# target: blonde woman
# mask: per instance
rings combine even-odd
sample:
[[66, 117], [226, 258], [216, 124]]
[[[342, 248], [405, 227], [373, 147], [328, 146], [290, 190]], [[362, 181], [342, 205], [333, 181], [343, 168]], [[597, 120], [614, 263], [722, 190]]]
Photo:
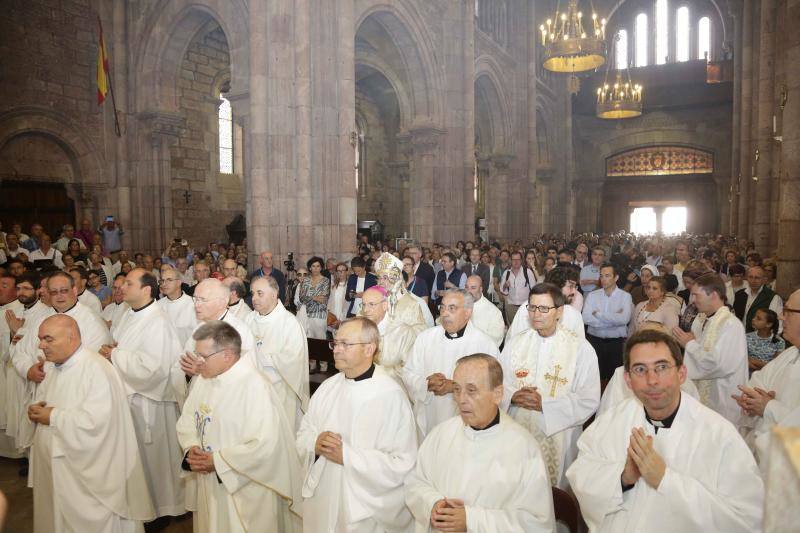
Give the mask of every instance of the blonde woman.
[[671, 332], [673, 328], [678, 326], [679, 316], [679, 309], [672, 302], [672, 298], [667, 298], [666, 291], [666, 280], [662, 277], [652, 277], [645, 288], [645, 292], [648, 299], [636, 305], [632, 314], [628, 330], [628, 337], [643, 328], [644, 324], [650, 322], [656, 322], [664, 326], [667, 332]]

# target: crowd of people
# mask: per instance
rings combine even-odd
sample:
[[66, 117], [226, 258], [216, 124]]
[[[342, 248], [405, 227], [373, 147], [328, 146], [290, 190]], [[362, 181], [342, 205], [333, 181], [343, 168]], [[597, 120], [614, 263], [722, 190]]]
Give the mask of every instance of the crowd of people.
[[[88, 219], [50, 235], [37, 223], [25, 235], [18, 223], [0, 234], [0, 353], [4, 362], [0, 383], [0, 456], [18, 458], [34, 492], [34, 532], [156, 530], [191, 511], [196, 531], [553, 531], [555, 520], [551, 486], [575, 494], [584, 520], [592, 531], [761, 531], [770, 430], [777, 425], [800, 425], [800, 290], [784, 301], [775, 291], [776, 258], [762, 257], [748, 241], [719, 235], [643, 236], [628, 234], [539, 235], [531, 242], [462, 242], [424, 246], [407, 239], [376, 243], [359, 235], [350, 258], [314, 257], [302, 262], [260, 251], [258, 269], [247, 270], [247, 243], [194, 246], [178, 238], [159, 255], [126, 250], [121, 226], [110, 216], [97, 228]], [[311, 395], [308, 339], [329, 340], [336, 369]]]

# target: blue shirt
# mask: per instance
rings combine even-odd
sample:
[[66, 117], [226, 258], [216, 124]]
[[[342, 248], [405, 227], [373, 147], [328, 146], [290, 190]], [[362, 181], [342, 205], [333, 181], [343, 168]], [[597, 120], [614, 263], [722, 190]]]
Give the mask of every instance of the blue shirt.
[[589, 279], [594, 279], [598, 281], [593, 284], [589, 284], [581, 285], [581, 289], [585, 295], [599, 288], [600, 267], [590, 263], [581, 269], [580, 276], [580, 280]]
[[776, 355], [785, 349], [785, 341], [780, 337], [776, 337], [776, 342], [773, 342], [773, 335], [766, 338], [759, 337], [757, 331], [753, 331], [746, 334], [748, 356], [767, 362], [771, 361]]
[[618, 288], [615, 288], [609, 297], [603, 289], [596, 290], [586, 295], [582, 314], [584, 323], [588, 326], [587, 333], [600, 338], [623, 338], [627, 336], [627, 326], [634, 308], [630, 294]]

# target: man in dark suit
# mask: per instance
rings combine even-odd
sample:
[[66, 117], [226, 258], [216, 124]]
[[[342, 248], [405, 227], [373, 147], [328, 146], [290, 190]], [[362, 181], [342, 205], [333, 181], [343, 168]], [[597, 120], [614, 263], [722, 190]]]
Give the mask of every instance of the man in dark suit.
[[480, 262], [480, 250], [476, 248], [472, 248], [469, 253], [469, 261], [462, 267], [462, 271], [468, 278], [471, 276], [476, 275], [481, 278], [483, 286], [483, 296], [488, 299], [488, 288], [491, 281], [490, 278], [490, 271], [488, 266]]
[[283, 273], [279, 270], [273, 268], [273, 254], [269, 251], [263, 251], [260, 256], [260, 261], [261, 267], [253, 272], [248, 277], [248, 283], [251, 283], [254, 278], [269, 276], [274, 278], [278, 284], [279, 290], [279, 294], [278, 295], [281, 302], [285, 302], [286, 279]]
[[435, 278], [435, 273], [433, 267], [429, 264], [422, 261], [422, 249], [417, 245], [412, 245], [406, 249], [406, 255], [414, 261], [414, 275], [424, 280], [428, 287], [428, 293], [431, 294]]
[[361, 307], [361, 298], [364, 291], [373, 286], [377, 285], [377, 279], [375, 275], [366, 271], [365, 262], [361, 257], [357, 256], [351, 260], [351, 270], [354, 272], [348, 277], [345, 298], [349, 303], [347, 313], [348, 318], [356, 315], [359, 311]]
[[735, 314], [743, 323], [747, 333], [753, 331], [752, 321], [758, 309], [771, 309], [780, 315], [783, 305], [781, 298], [765, 284], [766, 277], [762, 266], [753, 266], [747, 272], [747, 287], [736, 291], [732, 305]]

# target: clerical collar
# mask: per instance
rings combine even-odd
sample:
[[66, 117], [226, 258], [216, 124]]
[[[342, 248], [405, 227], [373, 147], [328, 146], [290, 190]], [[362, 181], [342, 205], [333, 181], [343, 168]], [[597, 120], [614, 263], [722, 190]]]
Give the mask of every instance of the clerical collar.
[[445, 334], [446, 338], [452, 340], [460, 338], [464, 336], [467, 325], [464, 326], [464, 327], [455, 333], [450, 333], [445, 330]]
[[243, 300], [238, 300], [237, 302], [228, 306], [229, 309], [235, 307], [240, 304], [240, 302]]
[[658, 433], [658, 430], [664, 428], [670, 428], [677, 414], [680, 407], [680, 400], [678, 405], [675, 409], [670, 415], [665, 418], [661, 420], [655, 420], [651, 419], [645, 408], [645, 416], [648, 422], [655, 428], [655, 432]]
[[222, 321], [224, 321], [225, 318], [228, 313], [228, 309], [226, 307], [226, 309], [222, 316], [217, 319], [217, 320]]
[[74, 308], [75, 308], [78, 303], [77, 299], [76, 301], [72, 306], [65, 310], [66, 311], [61, 312], [61, 314], [65, 314], [72, 310]]
[[494, 426], [499, 424], [500, 420], [500, 410], [498, 409], [495, 417], [488, 425], [483, 428], [478, 428], [473, 426], [469, 426], [475, 431], [483, 431], [489, 429]]
[[374, 363], [372, 364], [371, 364], [370, 368], [360, 375], [354, 378], [351, 378], [353, 379], [351, 380], [356, 382], [372, 378], [376, 367]]
[[80, 298], [86, 291], [86, 289], [85, 289], [80, 293], [78, 294], [78, 298]]
[[166, 297], [169, 301], [176, 301], [180, 299], [184, 294], [182, 290], [177, 298], [170, 298], [167, 294]]
[[38, 300], [34, 299], [29, 305], [23, 304], [26, 311], [32, 308], [36, 304]]
[[137, 308], [132, 308], [133, 312], [138, 312], [146, 308], [151, 305], [156, 301], [155, 299], [151, 299], [150, 302], [141, 307]]

